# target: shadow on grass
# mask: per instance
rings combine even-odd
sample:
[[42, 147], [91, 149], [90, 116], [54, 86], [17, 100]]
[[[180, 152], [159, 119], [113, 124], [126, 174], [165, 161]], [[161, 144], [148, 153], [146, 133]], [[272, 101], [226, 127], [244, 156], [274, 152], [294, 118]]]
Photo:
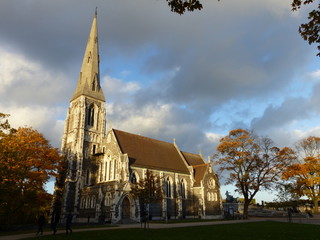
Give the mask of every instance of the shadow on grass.
[[[234, 239], [239, 240], [312, 240], [319, 239], [320, 233], [320, 226], [315, 225], [291, 223], [275, 222], [254, 222], [248, 223], [229, 224], [179, 228], [157, 229], [149, 229], [145, 230], [139, 229], [114, 229], [99, 231], [101, 230], [86, 232], [75, 232], [70, 235], [61, 234], [53, 236], [42, 236], [41, 239], [46, 240], [54, 239], [57, 240], [63, 239], [76, 240], [103, 240], [107, 239], [118, 240], [192, 240], [196, 239], [199, 240], [217, 239], [222, 240], [230, 240]], [[32, 240], [36, 238], [28, 238]]]

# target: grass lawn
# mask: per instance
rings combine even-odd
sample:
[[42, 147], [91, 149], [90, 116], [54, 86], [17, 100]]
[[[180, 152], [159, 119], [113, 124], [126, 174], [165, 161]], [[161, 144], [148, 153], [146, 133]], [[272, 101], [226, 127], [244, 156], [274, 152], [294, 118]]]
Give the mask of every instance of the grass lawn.
[[269, 222], [258, 222], [254, 223], [244, 223], [234, 224], [216, 225], [196, 227], [160, 229], [150, 229], [146, 230], [140, 229], [122, 229], [84, 232], [74, 233], [71, 235], [59, 234], [55, 236], [42, 236], [41, 239], [46, 240], [53, 239], [58, 240], [62, 239], [75, 240], [104, 240], [108, 239], [115, 240], [203, 240], [209, 240], [213, 239], [222, 240], [293, 240], [315, 240], [320, 239], [320, 226], [315, 225], [291, 223]]

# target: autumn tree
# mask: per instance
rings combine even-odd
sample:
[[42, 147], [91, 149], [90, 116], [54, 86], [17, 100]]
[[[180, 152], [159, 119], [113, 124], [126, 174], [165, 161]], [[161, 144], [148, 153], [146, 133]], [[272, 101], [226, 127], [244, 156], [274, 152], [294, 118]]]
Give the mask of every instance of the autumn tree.
[[[44, 210], [44, 200], [48, 199], [48, 195], [45, 191], [44, 184], [49, 181], [50, 177], [57, 177], [58, 164], [61, 159], [57, 149], [51, 147], [48, 141], [37, 131], [31, 128], [20, 128], [16, 131], [11, 128], [7, 120], [3, 120], [8, 116], [2, 114], [2, 119], [1, 124], [5, 123], [5, 125], [1, 125], [0, 152], [0, 223], [4, 223], [12, 222], [17, 223], [30, 220], [30, 217], [38, 211]], [[48, 205], [48, 201], [46, 201], [45, 205]]]
[[228, 135], [222, 138], [218, 147], [217, 148], [217, 152], [214, 156], [215, 164], [218, 165], [221, 172], [226, 171], [229, 173], [226, 184], [234, 184], [238, 192], [242, 194], [244, 199], [244, 218], [248, 218], [248, 208], [250, 203], [254, 198], [257, 193], [261, 190], [270, 190], [281, 177], [282, 171], [295, 157], [293, 149], [287, 148], [279, 149], [271, 139], [257, 136], [252, 132], [241, 129], [231, 130]]
[[318, 137], [311, 136], [298, 142], [297, 146], [297, 150], [300, 154], [299, 162], [288, 166], [286, 170], [283, 175], [283, 179], [291, 181], [292, 186], [296, 186], [290, 190], [291, 192], [296, 194], [301, 197], [301, 196], [305, 196], [309, 198], [313, 203], [315, 208], [314, 209], [315, 213], [318, 213], [318, 203], [320, 196], [320, 138]]
[[[138, 199], [140, 206], [140, 215], [143, 219], [145, 224], [147, 220], [147, 206], [152, 203], [159, 202], [163, 199], [163, 189], [161, 184], [161, 180], [159, 176], [155, 176], [151, 171], [147, 170], [145, 176], [146, 177], [141, 179], [137, 182], [132, 184], [131, 189], [131, 194], [137, 199]], [[146, 228], [146, 223], [145, 226]]]

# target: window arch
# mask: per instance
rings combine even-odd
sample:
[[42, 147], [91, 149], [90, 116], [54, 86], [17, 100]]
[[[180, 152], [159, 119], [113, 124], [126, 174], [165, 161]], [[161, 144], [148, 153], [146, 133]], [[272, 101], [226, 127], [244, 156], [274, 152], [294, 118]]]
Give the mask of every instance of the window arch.
[[138, 182], [137, 173], [136, 172], [132, 172], [130, 178], [130, 182], [134, 184]]
[[86, 208], [90, 208], [90, 202], [91, 204], [90, 197], [91, 196], [87, 196], [86, 203]]
[[90, 176], [91, 178], [90, 174], [90, 170], [87, 169], [86, 172], [85, 181], [85, 185], [90, 185]]
[[92, 91], [96, 91], [96, 80], [94, 76], [92, 83]]
[[94, 106], [92, 103], [89, 107], [88, 112], [87, 121], [87, 125], [90, 126], [94, 126]]
[[81, 199], [81, 208], [85, 208], [86, 204], [86, 199], [87, 198], [83, 197]]
[[210, 188], [215, 188], [215, 181], [213, 177], [211, 177], [208, 182], [209, 189]]
[[96, 201], [96, 197], [94, 196], [93, 195], [91, 202], [91, 208], [95, 208]]
[[180, 184], [179, 188], [180, 186], [180, 194], [183, 199], [187, 198], [186, 197], [186, 184], [184, 179], [181, 179]]
[[171, 178], [167, 178], [165, 184], [165, 188], [166, 196], [167, 198], [171, 198], [172, 196], [172, 191], [171, 186], [172, 188], [171, 184], [172, 186], [170, 179]]

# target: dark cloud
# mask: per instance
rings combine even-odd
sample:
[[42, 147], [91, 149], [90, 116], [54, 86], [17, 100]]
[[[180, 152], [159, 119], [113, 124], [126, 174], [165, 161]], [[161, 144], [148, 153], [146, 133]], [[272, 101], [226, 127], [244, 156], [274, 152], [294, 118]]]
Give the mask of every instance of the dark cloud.
[[[15, 105], [33, 107], [38, 105], [52, 107], [59, 105], [67, 110], [67, 105], [76, 85], [83, 55], [95, 8], [98, 5], [98, 21], [102, 79], [106, 77], [117, 78], [114, 73], [134, 69], [135, 73], [125, 78], [102, 83], [104, 92], [113, 109], [107, 117], [117, 126], [152, 137], [170, 141], [175, 137], [182, 150], [197, 152], [200, 148], [207, 154], [211, 154], [212, 142], [207, 139], [206, 132], [229, 132], [229, 127], [250, 125], [250, 117], [255, 117], [252, 126], [258, 129], [267, 129], [275, 126], [284, 125], [295, 119], [302, 119], [299, 114], [309, 115], [308, 107], [315, 109], [311, 103], [307, 103], [302, 110], [290, 109], [290, 104], [300, 104], [305, 101], [294, 100], [287, 90], [296, 76], [300, 76], [314, 58], [313, 48], [309, 47], [300, 37], [297, 32], [301, 18], [292, 16], [290, 9], [290, 0], [279, 1], [273, 0], [257, 4], [257, 0], [239, 1], [205, 1], [203, 11], [188, 13], [182, 16], [172, 13], [165, 0], [157, 1], [144, 0], [126, 1], [113, 0], [109, 1], [61, 0], [54, 1], [34, 0], [19, 2], [8, 0], [2, 0], [0, 11], [0, 50], [4, 48], [13, 53], [23, 56], [27, 62], [34, 64], [39, 68], [31, 67], [32, 73], [26, 76], [17, 75], [17, 69], [10, 74], [16, 76], [3, 88], [5, 93], [0, 98], [2, 102], [9, 106]], [[228, 105], [231, 101], [244, 103], [241, 109], [228, 109], [230, 120], [218, 115], [219, 123], [210, 121], [213, 115], [221, 114], [223, 106]], [[255, 105], [266, 107], [265, 114], [258, 119], [254, 112]], [[280, 108], [267, 107], [277, 97], [285, 102]], [[138, 78], [143, 75], [144, 83]], [[314, 95], [313, 101], [319, 102]]]
[[255, 131], [264, 132], [269, 130], [272, 128], [280, 128], [284, 126], [284, 125], [288, 125], [295, 121], [306, 119], [310, 118], [311, 113], [310, 108], [310, 104], [309, 100], [301, 98], [292, 98], [284, 101], [281, 106], [277, 107], [269, 106], [265, 111], [262, 117], [253, 119], [252, 121], [251, 128], [257, 130]]

